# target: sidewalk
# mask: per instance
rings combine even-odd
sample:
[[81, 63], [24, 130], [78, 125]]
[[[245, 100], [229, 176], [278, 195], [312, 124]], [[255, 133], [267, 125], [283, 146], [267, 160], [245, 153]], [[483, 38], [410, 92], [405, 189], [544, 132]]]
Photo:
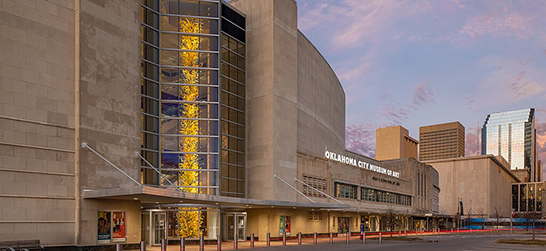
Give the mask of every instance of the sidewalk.
[[[506, 233], [510, 231], [506, 230], [459, 230], [461, 231], [453, 230], [444, 230], [446, 231], [434, 232], [408, 232], [407, 236], [411, 237], [427, 235], [452, 234], [478, 234], [501, 233]], [[378, 243], [379, 233], [366, 233], [366, 243]], [[221, 242], [221, 250], [235, 250], [233, 241]], [[395, 237], [405, 237], [403, 230], [401, 233], [395, 232], [382, 233], [382, 238]], [[242, 242], [238, 241], [238, 249], [242, 250], [251, 249], [251, 241], [246, 241]], [[341, 235], [343, 236], [333, 238], [335, 244], [346, 244], [346, 235]], [[362, 243], [360, 236], [351, 236], [349, 240], [351, 244]], [[264, 241], [254, 241], [254, 248], [265, 248], [267, 243]], [[287, 239], [286, 246], [298, 246], [298, 239]], [[317, 238], [317, 244], [329, 244], [331, 238], [325, 237], [327, 238]], [[180, 251], [180, 245], [167, 245], [167, 251]], [[186, 251], [199, 251], [199, 245], [186, 245]], [[302, 245], [313, 245], [313, 238], [302, 238]], [[161, 251], [161, 246], [147, 246], [146, 251]], [[271, 247], [278, 247], [283, 246], [283, 241], [271, 241]], [[205, 250], [217, 250], [217, 244], [211, 244], [209, 245], [205, 245]]]

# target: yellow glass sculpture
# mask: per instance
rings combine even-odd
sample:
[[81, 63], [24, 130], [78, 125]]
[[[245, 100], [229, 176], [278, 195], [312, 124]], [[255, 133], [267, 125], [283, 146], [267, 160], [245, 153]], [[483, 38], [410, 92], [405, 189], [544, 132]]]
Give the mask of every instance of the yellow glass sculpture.
[[[198, 120], [194, 120], [199, 118], [199, 106], [195, 103], [184, 103], [180, 106], [179, 114], [188, 119], [181, 119], [179, 123], [179, 133], [187, 136], [179, 138], [179, 150], [186, 153], [179, 160], [179, 185], [183, 191], [191, 193], [199, 193], [197, 186], [200, 186], [199, 177], [199, 171], [188, 171], [194, 169], [200, 169], [198, 155], [199, 140], [197, 136], [200, 130]], [[198, 208], [179, 208], [178, 216], [179, 224], [179, 237], [196, 238], [200, 235], [200, 226], [202, 223], [202, 215]], [[199, 67], [199, 52], [193, 52], [199, 49], [200, 39], [198, 36], [190, 36], [180, 35], [179, 46], [180, 50], [194, 50], [192, 51], [180, 51], [179, 55], [180, 61], [180, 66], [189, 67]], [[198, 101], [199, 91], [197, 84], [199, 83], [199, 71], [195, 69], [189, 69], [185, 68], [180, 70], [180, 82], [187, 85], [181, 86], [179, 90], [180, 97], [185, 101]], [[180, 23], [180, 32], [189, 33], [201, 33], [202, 29], [202, 23], [199, 19], [187, 18], [181, 18]]]

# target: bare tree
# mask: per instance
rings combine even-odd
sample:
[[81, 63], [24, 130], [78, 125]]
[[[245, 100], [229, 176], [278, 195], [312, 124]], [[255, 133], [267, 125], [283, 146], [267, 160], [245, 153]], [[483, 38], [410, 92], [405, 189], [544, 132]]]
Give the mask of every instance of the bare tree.
[[494, 207], [492, 213], [492, 217], [494, 218], [496, 227], [498, 230], [500, 223], [501, 219], [504, 218], [504, 211], [499, 207]]
[[386, 211], [385, 220], [385, 224], [387, 227], [389, 232], [390, 231], [394, 231], [394, 229], [396, 225], [396, 218], [394, 208], [392, 205], [389, 205]]

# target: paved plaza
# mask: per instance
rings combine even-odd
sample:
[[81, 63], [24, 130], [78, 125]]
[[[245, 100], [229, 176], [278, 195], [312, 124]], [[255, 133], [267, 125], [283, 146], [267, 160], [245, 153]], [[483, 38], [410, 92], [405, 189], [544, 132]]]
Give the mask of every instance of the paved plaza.
[[[282, 242], [271, 242], [271, 247], [266, 247], [266, 243], [261, 241], [255, 242], [255, 248], [250, 248], [250, 242], [239, 242], [238, 245], [241, 250], [271, 251], [286, 250], [318, 251], [323, 250], [349, 251], [354, 250], [414, 250], [418, 251], [429, 250], [440, 250], [445, 251], [454, 250], [546, 250], [545, 246], [532, 246], [501, 244], [496, 244], [495, 241], [502, 239], [531, 239], [531, 234], [527, 233], [519, 232], [512, 234], [505, 232], [496, 232], [483, 231], [485, 232], [432, 234], [418, 235], [424, 241], [399, 241], [384, 239], [380, 245], [377, 238], [372, 238], [367, 240], [366, 244], [363, 244], [357, 236], [351, 237], [350, 244], [346, 244], [346, 237], [339, 237], [334, 239], [334, 244], [330, 244], [328, 238], [318, 238], [318, 245], [313, 245], [313, 239], [302, 239], [302, 245], [298, 245], [298, 241], [293, 239], [287, 241], [287, 245], [283, 247]], [[222, 242], [222, 250], [234, 250], [233, 242]], [[536, 238], [546, 240], [546, 231], [536, 233]], [[180, 247], [177, 245], [169, 245], [166, 251], [179, 251]], [[200, 249], [195, 245], [187, 245], [186, 251], [195, 251]], [[217, 250], [217, 245], [206, 245], [204, 250]], [[160, 251], [160, 247], [148, 247], [147, 251]]]

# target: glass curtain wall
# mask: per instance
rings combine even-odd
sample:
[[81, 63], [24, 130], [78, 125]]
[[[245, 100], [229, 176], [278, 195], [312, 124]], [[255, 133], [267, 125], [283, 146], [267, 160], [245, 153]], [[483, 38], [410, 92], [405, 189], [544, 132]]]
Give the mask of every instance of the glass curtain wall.
[[496, 113], [488, 115], [482, 129], [482, 154], [491, 154], [503, 156], [510, 164], [512, 169], [521, 169], [533, 167], [532, 158], [533, 145], [532, 144], [532, 134], [534, 131], [534, 108], [520, 110]]
[[[219, 52], [219, 0], [142, 0], [142, 96], [142, 155], [176, 186], [185, 192], [215, 195], [219, 195], [219, 133], [220, 129]], [[194, 238], [203, 233], [206, 216], [196, 208], [180, 207], [176, 216], [178, 220], [178, 236]], [[162, 179], [143, 163], [142, 180], [144, 184], [168, 187], [170, 183]]]
[[246, 91], [245, 84], [245, 18], [227, 5], [222, 4], [221, 15], [221, 94], [221, 173], [220, 177], [221, 181], [221, 190], [220, 195], [234, 197], [245, 197], [245, 113], [246, 109], [245, 95]]

